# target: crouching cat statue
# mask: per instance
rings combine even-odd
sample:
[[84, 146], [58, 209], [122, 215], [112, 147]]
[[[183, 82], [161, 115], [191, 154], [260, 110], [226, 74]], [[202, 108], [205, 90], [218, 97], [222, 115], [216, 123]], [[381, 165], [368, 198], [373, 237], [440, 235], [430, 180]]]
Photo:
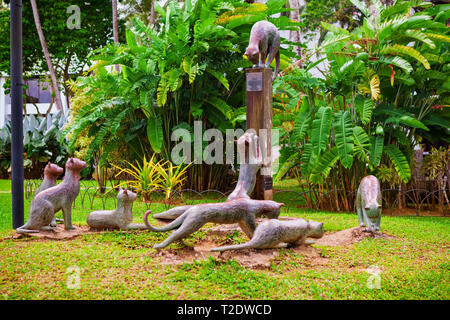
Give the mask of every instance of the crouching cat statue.
[[274, 58], [276, 59], [276, 65], [274, 73], [272, 77], [272, 82], [276, 77], [279, 71], [280, 57], [280, 35], [276, 26], [269, 22], [264, 20], [255, 23], [252, 28], [250, 34], [249, 45], [246, 49], [245, 54], [254, 65], [254, 67], [269, 67]]
[[251, 240], [242, 244], [211, 248], [210, 251], [220, 251], [247, 249], [253, 248], [258, 249], [279, 248], [304, 244], [307, 237], [320, 238], [324, 235], [323, 223], [301, 219], [286, 221], [275, 219], [271, 219], [262, 222], [258, 225]]
[[132, 208], [133, 202], [136, 200], [137, 194], [125, 189], [120, 189], [116, 199], [118, 199], [117, 208], [113, 210], [101, 210], [92, 212], [88, 215], [87, 219], [87, 223], [91, 228], [106, 229], [118, 229], [122, 230], [139, 229], [147, 229], [146, 225], [135, 224], [131, 223], [133, 219], [132, 212]]
[[363, 178], [358, 189], [356, 199], [356, 207], [360, 225], [362, 227], [368, 227], [364, 230], [371, 232], [379, 231], [381, 217], [382, 205], [382, 200], [381, 193], [380, 184], [377, 178], [372, 175], [370, 175]]
[[49, 188], [40, 192], [35, 196], [30, 205], [28, 222], [24, 225], [16, 229], [17, 233], [36, 233], [41, 231], [39, 230], [48, 230], [52, 231], [53, 229], [50, 225], [54, 216], [59, 210], [63, 211], [65, 229], [68, 230], [74, 229], [71, 220], [71, 214], [72, 204], [78, 195], [80, 190], [79, 175], [80, 171], [86, 167], [86, 163], [85, 162], [75, 158], [70, 158], [66, 163], [66, 172], [63, 181], [58, 185]]

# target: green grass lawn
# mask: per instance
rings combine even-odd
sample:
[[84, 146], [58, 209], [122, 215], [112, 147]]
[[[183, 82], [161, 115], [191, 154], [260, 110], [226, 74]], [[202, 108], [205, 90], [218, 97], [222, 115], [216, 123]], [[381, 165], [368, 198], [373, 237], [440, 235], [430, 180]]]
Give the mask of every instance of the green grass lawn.
[[[450, 288], [448, 282], [450, 271], [448, 249], [450, 241], [450, 220], [444, 217], [382, 217], [382, 232], [394, 237], [392, 239], [372, 238], [344, 247], [313, 246], [326, 263], [318, 265], [310, 262], [304, 255], [291, 249], [280, 249], [279, 254], [268, 268], [254, 269], [242, 266], [233, 259], [226, 261], [214, 258], [177, 265], [162, 265], [160, 251], [152, 249], [153, 244], [161, 241], [169, 234], [146, 232], [109, 232], [83, 235], [71, 240], [43, 240], [28, 238], [12, 239], [11, 220], [11, 193], [0, 193], [0, 299], [450, 299]], [[356, 214], [305, 211], [300, 209], [291, 208], [281, 214], [316, 220], [324, 222], [325, 231], [329, 233], [357, 226], [358, 222]], [[175, 254], [186, 251], [186, 247], [211, 238], [208, 225], [181, 243], [172, 244], [168, 249]], [[380, 289], [370, 289], [367, 285], [370, 275], [368, 268], [375, 266], [380, 270]], [[85, 219], [90, 210], [73, 209], [73, 220], [75, 224], [86, 224]], [[79, 288], [72, 289], [67, 285], [73, 269], [80, 270]], [[135, 222], [142, 223], [142, 213], [147, 209], [144, 203], [137, 201], [134, 206]], [[153, 212], [163, 211], [165, 207], [161, 204], [151, 204]], [[245, 235], [235, 234], [232, 241], [239, 242], [246, 241]], [[0, 190], [8, 190], [7, 183], [0, 180]], [[93, 201], [96, 209], [103, 204]], [[29, 200], [24, 208], [28, 212]], [[114, 206], [108, 200], [107, 207]]]

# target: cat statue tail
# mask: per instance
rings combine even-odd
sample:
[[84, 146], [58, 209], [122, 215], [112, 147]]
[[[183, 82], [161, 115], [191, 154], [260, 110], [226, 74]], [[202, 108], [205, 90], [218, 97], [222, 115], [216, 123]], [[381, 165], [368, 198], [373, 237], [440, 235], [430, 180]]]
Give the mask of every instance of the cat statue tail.
[[34, 233], [38, 233], [41, 231], [39, 230], [25, 229], [27, 228], [27, 224], [24, 225], [16, 229], [16, 232], [21, 234]]
[[279, 71], [280, 59], [280, 54], [279, 49], [275, 57], [276, 62], [275, 69], [275, 70], [272, 76], [272, 81], [274, 81], [278, 75]]
[[143, 218], [146, 226], [149, 230], [156, 232], [163, 232], [178, 228], [182, 224], [186, 217], [186, 213], [183, 214], [174, 220], [174, 221], [169, 224], [165, 226], [160, 228], [156, 228], [149, 224], [148, 219], [148, 215], [153, 211], [150, 210], [146, 211]]
[[253, 248], [253, 244], [251, 239], [250, 241], [245, 243], [241, 244], [226, 246], [211, 248], [210, 251], [213, 252], [221, 252], [231, 250], [237, 250]]

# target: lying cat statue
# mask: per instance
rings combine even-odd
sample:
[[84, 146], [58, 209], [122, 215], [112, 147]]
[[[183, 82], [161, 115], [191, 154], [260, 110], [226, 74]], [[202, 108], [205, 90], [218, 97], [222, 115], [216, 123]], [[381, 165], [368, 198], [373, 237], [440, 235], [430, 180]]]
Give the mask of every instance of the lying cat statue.
[[255, 23], [252, 28], [250, 34], [249, 44], [245, 51], [245, 55], [254, 65], [254, 67], [263, 67], [268, 68], [275, 57], [276, 61], [276, 65], [274, 73], [272, 77], [272, 81], [277, 77], [279, 69], [280, 59], [280, 35], [278, 30], [274, 24], [264, 20]]
[[[44, 169], [44, 177], [43, 181], [37, 190], [35, 194], [35, 196], [44, 190], [57, 185], [57, 177], [62, 174], [64, 170], [60, 167], [55, 164], [48, 162], [48, 163]], [[57, 226], [56, 225], [56, 216], [54, 216], [51, 223], [49, 224], [53, 227]]]
[[80, 171], [86, 167], [86, 163], [84, 161], [74, 158], [70, 158], [66, 163], [66, 172], [62, 182], [60, 184], [47, 189], [40, 192], [35, 196], [30, 205], [28, 222], [15, 230], [19, 233], [36, 233], [42, 230], [48, 230], [52, 231], [53, 229], [50, 225], [54, 216], [59, 210], [63, 211], [65, 229], [68, 230], [74, 229], [71, 220], [71, 214], [72, 204], [78, 195], [80, 190], [79, 175]]
[[87, 218], [87, 223], [91, 228], [106, 229], [118, 229], [122, 230], [141, 229], [148, 229], [145, 225], [131, 223], [133, 219], [132, 210], [133, 202], [136, 200], [137, 196], [136, 194], [128, 190], [120, 188], [117, 197], [118, 201], [117, 204], [117, 208], [113, 210], [104, 210], [94, 211], [89, 214]]
[[357, 192], [356, 201], [356, 207], [360, 225], [362, 227], [366, 226], [368, 228], [363, 231], [374, 232], [379, 231], [380, 223], [381, 219], [382, 205], [382, 200], [381, 193], [380, 184], [377, 178], [373, 175], [369, 175], [362, 179]]
[[155, 244], [152, 248], [163, 248], [176, 241], [186, 237], [198, 230], [207, 223], [211, 223], [229, 224], [238, 223], [245, 234], [251, 239], [256, 228], [256, 218], [264, 215], [272, 219], [277, 218], [280, 213], [280, 209], [283, 204], [268, 200], [236, 199], [220, 203], [211, 203], [195, 205], [187, 210], [180, 216], [171, 223], [164, 227], [160, 228], [155, 228], [149, 224], [148, 220], [149, 210], [144, 215], [144, 220], [147, 227], [152, 231], [159, 232], [163, 232], [178, 228], [166, 240], [159, 244]]
[[219, 247], [210, 249], [210, 251], [220, 251], [247, 249], [252, 248], [256, 249], [279, 248], [303, 244], [307, 237], [320, 238], [324, 235], [323, 223], [312, 221], [307, 221], [303, 219], [284, 221], [276, 219], [271, 219], [262, 222], [258, 225], [251, 240], [245, 243], [241, 244]]

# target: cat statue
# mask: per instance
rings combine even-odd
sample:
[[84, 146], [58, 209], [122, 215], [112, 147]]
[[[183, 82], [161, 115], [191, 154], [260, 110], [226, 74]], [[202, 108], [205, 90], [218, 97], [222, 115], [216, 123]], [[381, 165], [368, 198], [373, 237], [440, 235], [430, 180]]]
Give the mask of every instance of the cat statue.
[[373, 175], [369, 175], [362, 179], [357, 192], [356, 201], [356, 207], [360, 225], [362, 227], [368, 227], [363, 231], [373, 232], [379, 231], [381, 218], [382, 208], [382, 198], [381, 193], [380, 184], [377, 178]]
[[249, 44], [245, 51], [245, 55], [254, 65], [254, 67], [268, 68], [275, 57], [276, 60], [276, 65], [274, 73], [272, 77], [272, 81], [277, 77], [280, 63], [280, 35], [278, 30], [275, 25], [274, 25], [268, 21], [263, 20], [255, 23], [252, 28], [250, 34]]
[[80, 171], [86, 167], [86, 163], [76, 158], [70, 158], [66, 163], [66, 171], [63, 180], [60, 184], [39, 192], [31, 202], [29, 212], [29, 218], [26, 224], [16, 229], [16, 233], [37, 233], [42, 230], [53, 231], [53, 229], [50, 225], [55, 215], [59, 210], [63, 210], [64, 224], [65, 231], [75, 229], [72, 225], [71, 219], [72, 209], [72, 205], [79, 193], [80, 189]]
[[250, 249], [251, 248], [258, 249], [281, 248], [303, 244], [307, 237], [320, 238], [324, 235], [323, 223], [316, 222], [311, 220], [307, 221], [303, 219], [284, 221], [276, 219], [262, 221], [256, 228], [254, 234], [250, 241], [242, 244], [233, 245], [213, 248], [209, 251], [218, 251], [220, 252], [230, 250]]
[[137, 195], [131, 191], [120, 188], [117, 197], [117, 207], [113, 210], [100, 210], [91, 212], [87, 218], [87, 223], [91, 228], [102, 229], [118, 229], [122, 230], [143, 229], [148, 229], [145, 225], [131, 223], [133, 219], [132, 210], [133, 203], [136, 199]]
[[[60, 167], [55, 164], [48, 162], [48, 163], [44, 169], [44, 179], [43, 181], [37, 190], [34, 196], [47, 189], [53, 187], [57, 185], [57, 177], [62, 174], [64, 170]], [[57, 222], [56, 216], [54, 216], [51, 223], [50, 222], [50, 226], [55, 227], [56, 225], [56, 220]]]

